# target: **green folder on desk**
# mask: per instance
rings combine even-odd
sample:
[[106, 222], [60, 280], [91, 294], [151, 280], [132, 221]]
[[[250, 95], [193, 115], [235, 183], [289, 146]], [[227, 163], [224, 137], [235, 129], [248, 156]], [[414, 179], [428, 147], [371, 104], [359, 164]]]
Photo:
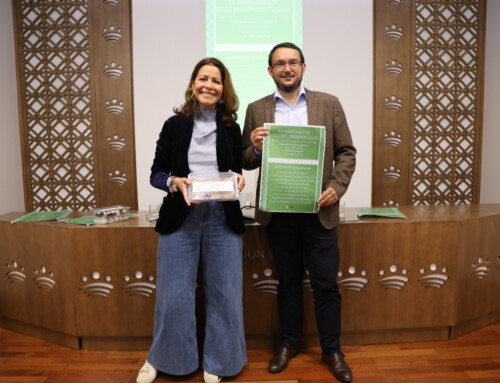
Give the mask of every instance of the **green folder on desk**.
[[27, 214], [12, 221], [10, 223], [23, 222], [34, 222], [54, 220], [58, 220], [63, 218], [70, 214], [73, 210], [63, 210], [59, 211], [34, 211]]
[[374, 218], [372, 217], [392, 218], [407, 219], [407, 217], [402, 214], [397, 208], [355, 208], [356, 215], [360, 218]]
[[95, 220], [95, 216], [91, 215], [93, 216], [86, 216], [74, 218], [66, 219], [60, 219], [59, 221], [67, 223], [85, 225], [94, 225], [96, 224]]

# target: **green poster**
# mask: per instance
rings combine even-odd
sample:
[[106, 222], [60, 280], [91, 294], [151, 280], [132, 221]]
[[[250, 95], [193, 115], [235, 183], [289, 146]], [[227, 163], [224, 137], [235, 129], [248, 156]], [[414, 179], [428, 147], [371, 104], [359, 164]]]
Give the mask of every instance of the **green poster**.
[[314, 213], [319, 210], [317, 200], [321, 194], [325, 141], [325, 126], [301, 126], [277, 124], [264, 124], [270, 133], [264, 139], [261, 169], [260, 209], [265, 211], [278, 212], [293, 212]]
[[217, 57], [224, 63], [230, 72], [234, 86], [240, 102], [238, 123], [243, 126], [246, 108], [249, 103], [254, 101], [274, 92], [275, 85], [268, 73], [268, 56], [270, 51], [276, 44], [284, 42], [291, 42], [302, 48], [302, 0], [206, 0], [206, 56], [211, 57]]

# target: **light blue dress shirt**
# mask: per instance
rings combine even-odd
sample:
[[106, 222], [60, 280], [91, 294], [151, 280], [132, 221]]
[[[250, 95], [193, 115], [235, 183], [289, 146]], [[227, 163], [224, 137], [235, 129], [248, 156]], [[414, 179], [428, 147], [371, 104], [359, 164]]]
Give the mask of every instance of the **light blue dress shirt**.
[[[300, 86], [299, 94], [293, 106], [291, 105], [283, 98], [278, 89], [276, 91], [274, 96], [275, 102], [275, 123], [278, 124], [301, 125], [308, 125], [307, 100], [307, 96], [303, 86]], [[254, 148], [254, 152], [258, 158], [263, 154]]]
[[275, 123], [279, 124], [300, 125], [308, 125], [307, 100], [307, 96], [305, 92], [304, 88], [301, 84], [299, 94], [294, 104], [295, 105], [290, 105], [281, 95], [278, 89], [276, 90], [274, 98], [275, 98]]

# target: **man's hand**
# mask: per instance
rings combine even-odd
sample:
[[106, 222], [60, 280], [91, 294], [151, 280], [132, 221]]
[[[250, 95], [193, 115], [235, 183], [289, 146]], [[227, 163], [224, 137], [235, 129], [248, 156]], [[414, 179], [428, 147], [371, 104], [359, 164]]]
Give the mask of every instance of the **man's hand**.
[[254, 147], [258, 152], [262, 152], [263, 150], [263, 140], [264, 136], [269, 134], [267, 128], [263, 127], [258, 127], [251, 132], [250, 138], [252, 143]]
[[329, 187], [323, 191], [320, 196], [317, 202], [320, 207], [326, 207], [331, 205], [335, 203], [339, 200], [338, 196], [336, 192], [333, 188]]

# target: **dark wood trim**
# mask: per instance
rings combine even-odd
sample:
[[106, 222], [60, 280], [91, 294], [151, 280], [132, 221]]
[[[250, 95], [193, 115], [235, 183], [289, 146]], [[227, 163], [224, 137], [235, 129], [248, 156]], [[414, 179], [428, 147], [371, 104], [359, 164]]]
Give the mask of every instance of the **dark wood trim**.
[[34, 325], [33, 324], [19, 321], [6, 317], [0, 317], [0, 326], [3, 328], [33, 337], [45, 340], [76, 350], [81, 349], [79, 337], [71, 335], [65, 333]]

